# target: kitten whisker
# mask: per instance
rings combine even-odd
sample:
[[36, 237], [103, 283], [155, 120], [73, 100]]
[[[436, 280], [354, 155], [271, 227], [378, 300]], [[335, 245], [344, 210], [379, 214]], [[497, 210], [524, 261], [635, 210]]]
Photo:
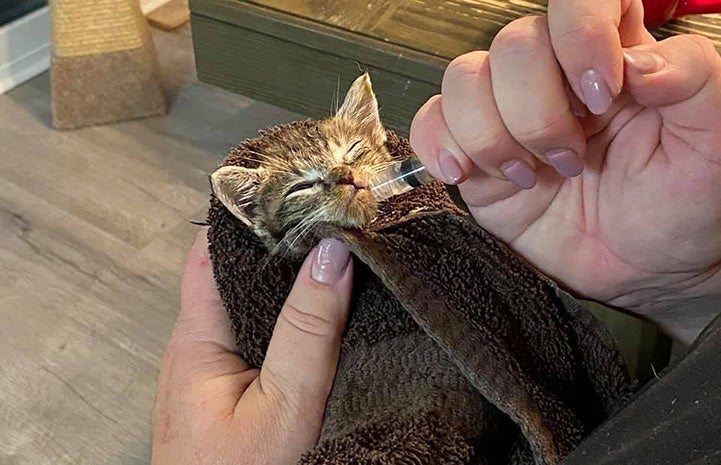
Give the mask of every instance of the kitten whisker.
[[384, 162], [376, 164], [370, 167], [370, 170], [375, 174], [376, 174], [395, 164], [397, 162], [395, 161], [392, 161], [388, 162]]
[[337, 78], [337, 87], [335, 99], [335, 107], [333, 113], [333, 115], [337, 115], [338, 112], [340, 107], [340, 92], [341, 94], [340, 83], [341, 79], [340, 78], [340, 73]]
[[[298, 173], [284, 169], [283, 169], [276, 167], [270, 167], [270, 168], [273, 172], [274, 173], [291, 175], [295, 175]], [[259, 163], [264, 163], [262, 162], [254, 159], [248, 158], [246, 158], [246, 160]], [[266, 164], [266, 167], [270, 166]]]
[[[322, 212], [320, 210], [312, 213], [288, 231], [281, 240], [277, 243], [273, 249], [273, 253], [267, 255], [259, 272], [263, 272], [268, 265], [274, 260], [281, 261], [285, 259], [291, 251], [297, 240], [305, 234], [309, 228], [315, 225], [315, 221], [321, 216]], [[274, 253], [280, 250], [283, 250], [279, 256]], [[295, 238], [289, 243], [291, 236]], [[301, 232], [301, 228], [305, 228], [305, 230]], [[283, 246], [287, 244], [287, 248]]]
[[284, 235], [283, 239], [279, 242], [279, 246], [284, 243], [286, 243], [285, 251], [282, 256], [283, 258], [291, 251], [298, 241], [306, 236], [310, 232], [313, 227], [317, 226], [319, 222], [317, 220], [321, 217], [324, 212], [321, 210], [312, 213]]
[[263, 153], [250, 149], [246, 149], [245, 153], [256, 156], [260, 158], [260, 160], [256, 160], [248, 158], [246, 159], [260, 163], [266, 162], [275, 166], [281, 166], [287, 168], [293, 168], [289, 161], [284, 159]]
[[296, 227], [292, 228], [289, 232], [284, 238], [295, 235], [297, 237], [293, 241], [289, 246], [289, 248], [293, 246], [297, 240], [297, 238], [302, 236], [308, 229], [311, 226], [322, 216], [323, 212], [321, 209], [317, 211], [312, 213], [307, 217], [302, 220]]

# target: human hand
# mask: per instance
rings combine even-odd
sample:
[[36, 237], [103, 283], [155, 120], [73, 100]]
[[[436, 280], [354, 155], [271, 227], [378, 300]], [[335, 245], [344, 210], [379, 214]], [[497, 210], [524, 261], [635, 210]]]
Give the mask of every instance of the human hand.
[[676, 338], [690, 342], [721, 306], [721, 58], [707, 39], [687, 34], [657, 42], [644, 28], [641, 0], [611, 0], [600, 2], [581, 0], [550, 0], [547, 16], [523, 18], [508, 24], [495, 38], [489, 52], [475, 51], [457, 58], [446, 68], [441, 94], [430, 99], [417, 114], [411, 128], [411, 144], [432, 175], [458, 187], [475, 220], [541, 269], [582, 297], [597, 300], [647, 316]]
[[162, 363], [154, 420], [152, 465], [212, 464], [217, 465], [296, 464], [302, 453], [317, 443], [328, 395], [335, 376], [342, 333], [346, 322], [352, 284], [352, 261], [346, 247], [336, 240], [324, 240], [307, 258], [278, 318], [263, 366], [259, 370], [250, 368], [235, 352], [229, 321], [214, 282], [205, 233], [201, 231], [190, 252], [183, 277], [180, 312]]

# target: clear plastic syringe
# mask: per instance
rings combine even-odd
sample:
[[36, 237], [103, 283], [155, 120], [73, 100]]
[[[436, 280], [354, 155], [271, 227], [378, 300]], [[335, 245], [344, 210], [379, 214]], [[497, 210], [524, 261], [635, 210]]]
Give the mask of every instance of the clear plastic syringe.
[[417, 158], [411, 158], [397, 162], [376, 175], [372, 181], [370, 189], [378, 201], [382, 201], [394, 196], [411, 190], [434, 180]]

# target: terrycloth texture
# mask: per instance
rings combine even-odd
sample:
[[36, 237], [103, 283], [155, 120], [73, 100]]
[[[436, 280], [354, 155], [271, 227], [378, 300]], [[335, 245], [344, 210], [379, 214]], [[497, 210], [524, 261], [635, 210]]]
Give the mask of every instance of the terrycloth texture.
[[[302, 457], [300, 464], [555, 464], [627, 399], [631, 392], [628, 373], [611, 337], [589, 313], [454, 206], [440, 183], [433, 183], [383, 203], [379, 217], [364, 231], [340, 231], [330, 225], [321, 232], [345, 240], [356, 257], [353, 305], [342, 348], [338, 374], [329, 402], [319, 445]], [[216, 200], [211, 197], [209, 242], [216, 280], [233, 325], [241, 356], [254, 366], [261, 365], [277, 315], [291, 287], [300, 263], [268, 256], [253, 234]], [[275, 129], [243, 143], [228, 156], [223, 164], [249, 164], [244, 158], [248, 151], [261, 151], [265, 140], [278, 136]], [[390, 133], [388, 145], [394, 155], [402, 159], [412, 153], [406, 141]]]

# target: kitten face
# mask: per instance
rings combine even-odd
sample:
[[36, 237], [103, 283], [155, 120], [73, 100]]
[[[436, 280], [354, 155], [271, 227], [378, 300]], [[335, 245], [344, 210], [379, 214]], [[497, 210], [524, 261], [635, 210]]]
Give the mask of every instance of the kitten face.
[[368, 75], [364, 74], [354, 82], [337, 114], [310, 127], [289, 127], [260, 153], [252, 155], [259, 164], [257, 168], [227, 166], [219, 168], [211, 177], [214, 194], [234, 216], [251, 228], [272, 253], [301, 253], [305, 247], [303, 239], [318, 223], [330, 223], [345, 228], [360, 228], [369, 222], [377, 213], [377, 201], [369, 189], [369, 182], [374, 174], [388, 166], [394, 160], [385, 147], [386, 135], [379, 118], [377, 104]]

